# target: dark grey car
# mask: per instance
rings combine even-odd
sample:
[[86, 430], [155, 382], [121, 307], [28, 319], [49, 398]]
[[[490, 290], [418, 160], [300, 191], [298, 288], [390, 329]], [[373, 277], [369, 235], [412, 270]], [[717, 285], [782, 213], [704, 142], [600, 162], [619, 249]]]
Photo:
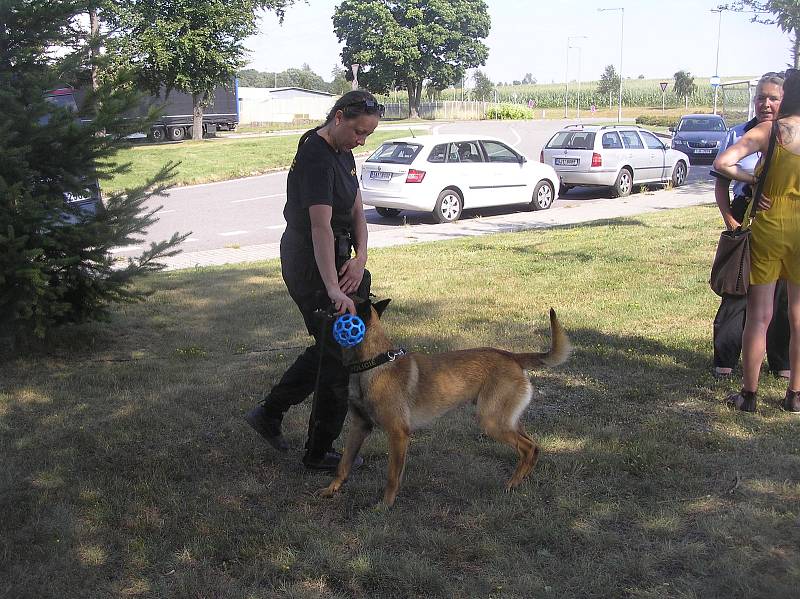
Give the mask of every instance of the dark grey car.
[[727, 133], [727, 127], [722, 117], [710, 114], [691, 114], [682, 116], [678, 126], [670, 129], [674, 134], [671, 147], [688, 155], [692, 163], [713, 161], [726, 137]]

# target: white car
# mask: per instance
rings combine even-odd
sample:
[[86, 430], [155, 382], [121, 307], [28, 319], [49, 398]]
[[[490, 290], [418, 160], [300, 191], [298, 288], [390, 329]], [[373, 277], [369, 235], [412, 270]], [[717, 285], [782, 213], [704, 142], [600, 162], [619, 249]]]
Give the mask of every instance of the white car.
[[682, 152], [669, 148], [652, 132], [634, 125], [570, 125], [559, 131], [548, 141], [541, 153], [541, 161], [554, 167], [561, 179], [561, 194], [565, 193], [574, 186], [601, 186], [610, 188], [613, 197], [628, 196], [636, 184], [669, 182], [676, 188], [686, 181], [689, 170], [689, 157]]
[[380, 216], [395, 216], [403, 210], [431, 211], [438, 223], [457, 221], [464, 209], [515, 204], [527, 204], [534, 210], [548, 209], [558, 196], [559, 179], [552, 167], [536, 162], [532, 162], [501, 140], [484, 136], [466, 135], [430, 135], [400, 138], [384, 142], [364, 163], [361, 170], [361, 192], [364, 205], [375, 207]]

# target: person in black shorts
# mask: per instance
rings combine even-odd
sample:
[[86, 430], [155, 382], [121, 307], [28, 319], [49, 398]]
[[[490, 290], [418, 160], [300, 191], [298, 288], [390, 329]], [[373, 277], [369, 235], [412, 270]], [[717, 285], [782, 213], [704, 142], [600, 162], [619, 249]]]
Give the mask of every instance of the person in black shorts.
[[353, 294], [366, 299], [370, 292], [371, 277], [365, 266], [367, 259], [367, 229], [352, 149], [364, 145], [367, 137], [374, 131], [383, 115], [383, 108], [369, 92], [354, 90], [343, 95], [334, 105], [323, 124], [305, 133], [300, 139], [297, 152], [287, 178], [287, 201], [283, 212], [287, 225], [281, 240], [280, 249], [282, 275], [290, 295], [302, 314], [306, 327], [317, 342], [302, 353], [260, 403], [246, 415], [246, 421], [276, 449], [286, 452], [288, 445], [281, 432], [282, 419], [290, 407], [301, 402], [313, 392], [319, 378], [319, 386], [315, 404], [312, 408], [303, 463], [310, 469], [334, 470], [342, 456], [331, 447], [341, 431], [347, 413], [348, 373], [342, 362], [341, 348], [332, 337], [332, 320], [324, 315], [332, 306], [337, 314], [348, 312], [355, 315], [354, 301], [347, 295]]

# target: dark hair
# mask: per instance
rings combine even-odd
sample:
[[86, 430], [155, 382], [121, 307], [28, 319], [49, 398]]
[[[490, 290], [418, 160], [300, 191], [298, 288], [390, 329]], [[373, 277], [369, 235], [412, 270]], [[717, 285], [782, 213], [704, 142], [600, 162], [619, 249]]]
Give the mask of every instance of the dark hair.
[[345, 119], [353, 119], [363, 114], [376, 114], [379, 118], [383, 116], [383, 105], [379, 104], [372, 94], [364, 90], [353, 90], [342, 95], [335, 103], [327, 115], [324, 123], [308, 131], [301, 136], [298, 145], [298, 150], [312, 133], [323, 127], [329, 123], [334, 119], [337, 112], [341, 110]]
[[800, 72], [794, 69], [787, 69], [783, 87], [784, 93], [780, 108], [778, 113], [777, 118], [781, 118], [792, 115], [800, 115]]

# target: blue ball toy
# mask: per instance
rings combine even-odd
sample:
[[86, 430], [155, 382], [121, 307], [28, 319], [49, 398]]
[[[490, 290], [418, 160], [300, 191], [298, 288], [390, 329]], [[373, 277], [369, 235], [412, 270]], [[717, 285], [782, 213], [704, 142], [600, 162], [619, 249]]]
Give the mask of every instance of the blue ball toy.
[[363, 340], [365, 333], [365, 325], [363, 321], [360, 317], [345, 313], [337, 318], [333, 327], [333, 335], [338, 344], [345, 348], [349, 348], [355, 346]]

